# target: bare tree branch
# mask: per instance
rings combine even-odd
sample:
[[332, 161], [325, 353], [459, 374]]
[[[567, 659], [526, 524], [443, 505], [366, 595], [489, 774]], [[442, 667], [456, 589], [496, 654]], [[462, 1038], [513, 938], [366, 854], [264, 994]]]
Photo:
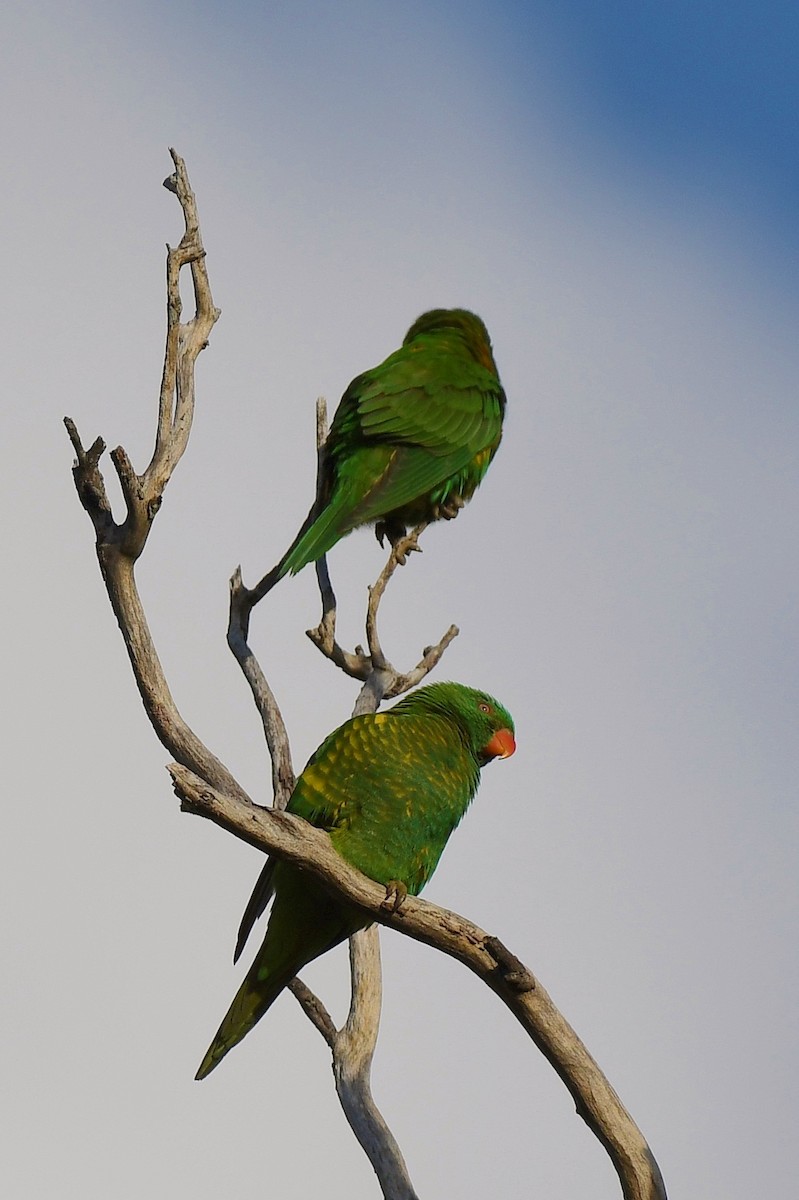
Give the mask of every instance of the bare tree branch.
[[[77, 458], [73, 471], [78, 496], [94, 525], [99, 563], [111, 603], [120, 626], [146, 712], [161, 743], [183, 766], [248, 806], [255, 807], [231, 774], [187, 725], [174, 702], [150, 633], [135, 580], [134, 564], [144, 548], [166, 486], [187, 445], [195, 404], [194, 365], [219, 314], [212, 302], [194, 198], [183, 161], [172, 150], [175, 172], [164, 184], [177, 195], [183, 209], [186, 231], [179, 246], [167, 253], [167, 336], [155, 447], [149, 466], [138, 476], [122, 446], [110, 453], [127, 507], [124, 521], [116, 524], [99, 464], [106, 445], [100, 437], [85, 451], [74, 420], [64, 419]], [[362, 966], [357, 968], [350, 1021], [339, 1034], [322, 1002], [298, 978], [289, 985], [311, 1021], [330, 1045], [339, 1088], [351, 1122], [375, 1166], [387, 1200], [410, 1200], [414, 1195], [401, 1154], [375, 1106], [369, 1090], [369, 1058], [362, 1053], [353, 1070], [355, 1049], [364, 1050], [363, 1032], [374, 1015], [374, 995], [379, 1016], [380, 979], [378, 958], [377, 973], [366, 987]], [[285, 807], [294, 785], [288, 736], [275, 698], [246, 638], [251, 601], [238, 570], [232, 578], [228, 642], [248, 681], [261, 718], [272, 762], [273, 787], [276, 807]], [[190, 264], [196, 304], [195, 317], [181, 325], [180, 270]], [[384, 692], [377, 679], [370, 680], [358, 701], [364, 711], [375, 710]], [[353, 950], [354, 961], [362, 963], [356, 944]], [[320, 409], [320, 430], [324, 422], [324, 407]], [[352, 1037], [353, 1024], [359, 1030], [359, 1038]], [[378, 1035], [375, 1023], [371, 1046]], [[363, 935], [370, 943], [377, 935]]]
[[[350, 940], [352, 995], [350, 1013], [345, 1027], [336, 1033], [320, 1000], [298, 979], [290, 987], [305, 1012], [331, 1047], [336, 1085], [342, 1107], [354, 1133], [372, 1163], [385, 1196], [391, 1200], [417, 1200], [401, 1151], [373, 1099], [370, 1083], [371, 1064], [378, 1038], [382, 991], [378, 931], [373, 929], [355, 934]], [[325, 555], [315, 565], [322, 606], [320, 625], [308, 634], [334, 663], [351, 676], [364, 680], [352, 716], [376, 711], [386, 694], [398, 695], [412, 687], [432, 669], [458, 631], [453, 625], [437, 647], [425, 649], [422, 659], [413, 670], [401, 676], [382, 653], [377, 626], [379, 604], [397, 566], [403, 564], [409, 551], [418, 550], [417, 539], [426, 526], [422, 525], [393, 549], [375, 585], [370, 588], [366, 619], [368, 655], [359, 646], [353, 655], [342, 649], [335, 640], [336, 602]], [[231, 580], [231, 603], [228, 642], [247, 679], [262, 718], [273, 765], [276, 807], [283, 810], [291, 793], [280, 783], [287, 775], [283, 763], [288, 760], [288, 742], [273, 695], [247, 641], [250, 612], [278, 580], [276, 567], [250, 591], [242, 586], [240, 569]], [[316, 407], [317, 482], [314, 509], [318, 510], [322, 500], [324, 446], [328, 431], [326, 402], [320, 397]]]
[[294, 787], [295, 779], [292, 765], [288, 735], [277, 701], [258, 662], [247, 641], [250, 606], [248, 589], [243, 585], [240, 567], [237, 567], [230, 582], [230, 606], [227, 639], [229, 647], [237, 661], [250, 687], [256, 707], [261, 718], [272, 765], [272, 780], [275, 808], [285, 809]]
[[[402, 1153], [375, 1103], [370, 1086], [371, 1065], [378, 1038], [382, 993], [378, 929], [373, 927], [355, 934], [350, 940], [352, 990], [350, 1012], [345, 1026], [338, 1031], [320, 999], [297, 977], [288, 987], [331, 1049], [333, 1070], [340, 1102], [354, 1134], [371, 1161], [386, 1200], [417, 1200]], [[262, 719], [272, 761], [276, 809], [284, 809], [292, 791], [283, 786], [286, 761], [290, 764], [288, 740], [274, 697], [263, 672], [246, 640], [250, 612], [272, 586], [274, 572], [266, 575], [252, 592], [243, 587], [239, 568], [232, 579], [228, 643], [248, 681]], [[396, 676], [389, 664], [369, 670], [352, 715], [376, 711]], [[336, 603], [324, 556], [315, 564], [322, 603], [322, 627], [329, 623], [334, 634]], [[316, 411], [317, 482], [316, 505], [320, 503], [322, 476], [322, 452], [327, 433], [327, 414], [325, 400], [319, 398]], [[390, 573], [370, 605], [376, 621], [377, 606]]]
[[298, 1001], [308, 1017], [319, 1031], [332, 1051], [335, 1047], [338, 1031], [329, 1013], [324, 1005], [312, 991], [298, 976], [289, 983], [288, 987]]
[[336, 601], [324, 558], [317, 563], [317, 574], [322, 600], [322, 619], [317, 627], [307, 631], [307, 635], [325, 657], [350, 677], [366, 682], [378, 674], [387, 680], [383, 694], [387, 699], [399, 696], [418, 684], [438, 663], [449, 645], [459, 633], [458, 627], [452, 624], [436, 645], [425, 647], [419, 662], [409, 672], [399, 672], [387, 659], [382, 649], [377, 628], [378, 610], [386, 588], [397, 567], [404, 564], [409, 551], [420, 549], [416, 543], [427, 524], [422, 524], [414, 529], [411, 534], [392, 548], [385, 565], [376, 582], [370, 587], [366, 618], [368, 653], [360, 646], [356, 646], [354, 652], [347, 652], [336, 640]]
[[327, 835], [290, 814], [244, 806], [235, 798], [224, 795], [176, 763], [168, 767], [184, 810], [206, 817], [247, 842], [313, 873], [331, 891], [360, 906], [380, 923], [396, 929], [455, 958], [469, 968], [500, 997], [557, 1072], [573, 1096], [578, 1113], [607, 1149], [620, 1179], [625, 1200], [666, 1200], [665, 1186], [646, 1141], [591, 1055], [533, 975], [501, 942], [461, 916], [409, 895], [396, 913], [385, 906], [385, 888], [352, 869], [335, 851]]
[[[350, 940], [352, 995], [349, 1019], [343, 1029], [338, 1031], [323, 1003], [301, 979], [295, 978], [289, 986], [306, 1015], [330, 1046], [337, 1091], [344, 1111], [356, 1137], [373, 1165], [384, 1196], [389, 1200], [417, 1200], [401, 1151], [373, 1099], [370, 1084], [371, 1063], [378, 1035], [382, 990], [378, 931], [374, 928], [354, 935]], [[276, 809], [284, 810], [291, 791], [283, 782], [286, 762], [290, 764], [288, 739], [271, 690], [245, 636], [247, 610], [239, 605], [241, 578], [238, 569], [231, 582], [231, 611], [228, 635], [229, 645], [249, 683], [262, 720], [273, 764]], [[373, 672], [359, 694], [354, 713], [376, 711], [384, 695], [385, 674]]]
[[[194, 364], [220, 314], [212, 303], [195, 203], [183, 160], [172, 150], [175, 173], [165, 182], [178, 197], [183, 211], [186, 230], [177, 249], [167, 248], [167, 339], [155, 450], [145, 473], [137, 476], [122, 446], [111, 452], [111, 459], [118, 475], [127, 511], [123, 522], [115, 523], [99, 464], [106, 445], [100, 437], [85, 451], [73, 420], [64, 419], [76, 456], [73, 474], [78, 495], [95, 528], [98, 560], [108, 594], [122, 633], [145, 709], [159, 740], [177, 760], [244, 801], [245, 794], [227, 768], [209, 750], [184, 721], [171, 694], [149, 630], [135, 581], [134, 563], [142, 551], [172, 473], [186, 447], [194, 411]], [[181, 305], [178, 278], [181, 267], [191, 265], [195, 299], [195, 315], [187, 324], [180, 323]]]
[[352, 1000], [346, 1024], [338, 1033], [333, 1048], [333, 1066], [337, 1092], [346, 1117], [375, 1170], [385, 1195], [400, 1200], [418, 1200], [400, 1149], [375, 1103], [371, 1092], [370, 1073], [378, 1036], [382, 996], [382, 978], [378, 927], [373, 925], [349, 938], [352, 986]]
[[[457, 915], [409, 896], [397, 912], [386, 907], [384, 888], [362, 876], [336, 854], [327, 835], [279, 809], [289, 798], [294, 782], [287, 734], [274, 696], [247, 642], [250, 611], [273, 583], [271, 573], [250, 593], [237, 572], [232, 579], [228, 641], [248, 682], [262, 720], [272, 760], [276, 810], [260, 809], [182, 718], [173, 699], [151, 637], [135, 581], [134, 566], [145, 545], [169, 479], [186, 448], [195, 409], [194, 366], [219, 314], [212, 302], [195, 203], [183, 160], [171, 150], [175, 171], [164, 184], [179, 197], [186, 228], [178, 248], [167, 248], [167, 336], [154, 451], [146, 471], [138, 476], [122, 446], [110, 454], [125, 500], [125, 519], [116, 523], [99, 464], [106, 445], [99, 437], [85, 450], [73, 420], [64, 419], [77, 458], [72, 472], [80, 501], [94, 525], [99, 566], [127, 649], [144, 706], [158, 738], [177, 761], [169, 767], [184, 809], [205, 816], [257, 847], [312, 871], [333, 891], [358, 904], [377, 920], [460, 959], [501, 997], [567, 1084], [581, 1115], [612, 1156], [626, 1200], [666, 1200], [662, 1179], [645, 1141], [598, 1067], [527, 968], [499, 941]], [[401, 1153], [374, 1104], [369, 1085], [369, 1069], [379, 1026], [380, 978], [377, 933], [374, 928], [351, 940], [353, 995], [347, 1024], [338, 1032], [324, 1005], [297, 979], [289, 986], [332, 1050], [335, 1077], [343, 1107], [376, 1170], [387, 1200], [416, 1200]], [[418, 683], [436, 664], [458, 630], [452, 626], [436, 646], [426, 648], [419, 663], [407, 673], [397, 673], [383, 652], [377, 628], [378, 607], [393, 572], [415, 546], [420, 529], [394, 551], [370, 593], [367, 614], [367, 650], [344, 651], [335, 641], [336, 602], [323, 559], [317, 566], [323, 609], [320, 626], [309, 634], [324, 655], [363, 684], [354, 711], [373, 712], [385, 696], [395, 696]], [[195, 302], [194, 318], [181, 324], [180, 270], [191, 268]], [[320, 404], [317, 421], [317, 443], [320, 447], [327, 419]]]

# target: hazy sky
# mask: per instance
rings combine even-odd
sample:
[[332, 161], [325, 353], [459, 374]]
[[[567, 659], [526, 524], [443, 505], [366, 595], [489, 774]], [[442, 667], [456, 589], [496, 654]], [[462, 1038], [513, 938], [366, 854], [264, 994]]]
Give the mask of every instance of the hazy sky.
[[[1, 360], [6, 583], [2, 593], [9, 785], [0, 863], [4, 960], [3, 1192], [16, 1199], [204, 1200], [239, 1195], [371, 1200], [379, 1189], [336, 1103], [326, 1047], [287, 995], [206, 1084], [193, 1083], [195, 1069], [242, 975], [230, 962], [237, 921], [261, 861], [256, 852], [177, 808], [98, 575], [90, 524], [75, 498], [63, 414], [146, 465], [153, 439], [164, 330], [163, 244], [181, 237], [179, 206], [161, 186], [173, 144], [186, 159], [199, 206], [214, 297], [224, 313], [198, 366], [198, 411], [189, 451], [169, 488], [138, 575], [155, 636], [182, 713], [259, 801], [267, 802], [269, 775], [256, 719], [224, 640], [228, 576], [239, 561], [249, 582], [279, 557], [308, 508], [313, 491], [313, 404], [392, 351], [421, 310], [459, 303], [487, 321], [510, 404], [504, 445], [478, 498], [454, 524], [432, 530], [383, 603], [383, 645], [402, 668], [454, 620], [462, 630], [438, 673], [495, 692], [516, 716], [518, 754], [486, 771], [481, 791], [426, 894], [495, 932], [535, 971], [589, 1047], [650, 1141], [673, 1199], [748, 1200], [791, 1190], [797, 1117], [797, 473], [798, 25], [796, 6], [776, 3], [342, 3], [9, 4], [0, 18], [4, 352]], [[392, 933], [383, 936], [387, 996], [373, 1087], [423, 1200], [439, 1197], [618, 1197], [617, 1178], [556, 1077], [493, 995], [453, 963]], [[318, 656], [302, 632], [318, 618], [313, 574], [280, 586], [253, 619], [253, 641], [285, 710], [298, 766], [353, 705], [356, 689]], [[384, 559], [365, 532], [332, 552], [344, 641], [360, 641], [365, 589]], [[341, 949], [306, 973], [340, 1020], [346, 1011], [346, 953]]]

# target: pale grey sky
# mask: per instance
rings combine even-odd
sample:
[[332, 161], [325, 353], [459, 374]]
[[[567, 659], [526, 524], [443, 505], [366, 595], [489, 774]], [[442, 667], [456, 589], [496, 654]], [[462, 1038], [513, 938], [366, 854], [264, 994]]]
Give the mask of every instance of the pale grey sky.
[[[460, 303], [486, 319], [510, 402], [505, 442], [479, 497], [454, 524], [434, 530], [384, 602], [383, 643], [402, 666], [455, 620], [462, 630], [438, 674], [492, 690], [516, 716], [518, 754], [490, 768], [426, 895], [494, 931], [531, 966], [583, 1038], [649, 1139], [673, 1199], [740, 1200], [787, 1191], [797, 1114], [796, 950], [797, 302], [763, 211], [743, 204], [715, 160], [700, 189], [672, 165], [645, 164], [585, 100], [595, 82], [552, 31], [510, 56], [515, 6], [501, 7], [494, 38], [476, 5], [339, 5], [83, 4], [9, 9], [0, 20], [4, 235], [2, 397], [6, 585], [2, 593], [9, 783], [1, 861], [5, 1031], [3, 1190], [16, 1199], [204, 1200], [229, 1194], [369, 1200], [378, 1187], [337, 1106], [325, 1046], [287, 996], [206, 1084], [192, 1076], [242, 973], [229, 965], [238, 917], [260, 864], [256, 853], [207, 824], [179, 815], [98, 576], [90, 525], [74, 497], [63, 414], [145, 465], [151, 448], [163, 339], [163, 243], [180, 238], [179, 206], [162, 187], [171, 143], [185, 156], [198, 198], [214, 296], [224, 313], [198, 366], [198, 412], [189, 452], [170, 486], [138, 576], [160, 650], [182, 712], [258, 800], [268, 798], [268, 771], [246, 690], [223, 643], [228, 577], [238, 561], [250, 581], [279, 556], [307, 510], [313, 488], [313, 400], [321, 392], [334, 404], [351, 377], [391, 352], [421, 310]], [[617, 1179], [555, 1076], [494, 997], [456, 965], [391, 933], [383, 938], [387, 992], [374, 1089], [422, 1196], [617, 1197]], [[318, 615], [312, 575], [284, 582], [254, 619], [254, 641], [285, 710], [298, 766], [353, 705], [355, 689], [318, 657], [303, 633]], [[366, 586], [383, 559], [365, 532], [331, 554], [346, 640], [358, 640]], [[340, 1017], [345, 1013], [345, 952], [336, 952], [306, 975]]]

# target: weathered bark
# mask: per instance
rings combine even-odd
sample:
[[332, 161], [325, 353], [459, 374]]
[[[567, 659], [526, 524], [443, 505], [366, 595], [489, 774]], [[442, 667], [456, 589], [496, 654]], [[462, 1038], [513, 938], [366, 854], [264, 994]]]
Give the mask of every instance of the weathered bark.
[[[373, 926], [350, 937], [351, 1003], [346, 1024], [338, 1031], [323, 1004], [301, 980], [296, 979], [288, 986], [331, 1049], [334, 1078], [342, 1108], [355, 1135], [374, 1167], [384, 1196], [390, 1200], [417, 1200], [402, 1153], [380, 1112], [371, 1093], [370, 1074], [379, 1031], [382, 996], [382, 980], [378, 929]], [[392, 551], [376, 584], [370, 588], [366, 621], [369, 655], [358, 646], [354, 655], [342, 650], [335, 641], [336, 600], [324, 556], [315, 566], [323, 609], [318, 633], [325, 638], [321, 651], [350, 675], [364, 680], [352, 716], [376, 711], [386, 694], [397, 695], [413, 686], [434, 667], [457, 631], [453, 626], [437, 647], [424, 650], [422, 659], [413, 670], [401, 676], [387, 660], [380, 647], [377, 625], [379, 602], [402, 554], [402, 547]], [[252, 609], [267, 595], [274, 582], [274, 572], [268, 573], [252, 591], [244, 586], [238, 569], [231, 581], [228, 643], [248, 682], [262, 722], [273, 765], [274, 808], [285, 810], [294, 782], [287, 736], [273, 693], [247, 641]], [[317, 500], [321, 483], [321, 449], [327, 435], [327, 411], [324, 399], [317, 400], [316, 434], [318, 463]], [[356, 665], [351, 670], [343, 662]]]
[[530, 970], [498, 940], [460, 915], [409, 895], [396, 913], [385, 905], [385, 888], [352, 869], [334, 850], [327, 835], [290, 814], [245, 807], [236, 799], [219, 793], [175, 763], [169, 769], [184, 809], [207, 818], [251, 844], [309, 870], [337, 895], [341, 895], [368, 911], [375, 920], [447, 954], [464, 964], [500, 997], [558, 1073], [575, 1100], [577, 1111], [608, 1151], [618, 1173], [626, 1200], [664, 1200], [666, 1192], [657, 1165], [645, 1140], [597, 1064]]
[[[532, 974], [502, 943], [458, 915], [409, 896], [396, 913], [385, 908], [385, 890], [349, 867], [334, 851], [327, 835], [283, 811], [294, 784], [288, 737], [276, 699], [247, 642], [250, 612], [268, 590], [268, 575], [253, 592], [244, 587], [239, 570], [232, 577], [228, 642], [250, 687], [261, 718], [271, 759], [275, 810], [256, 807], [225, 765], [217, 759], [184, 721], [172, 697], [149, 630], [136, 585], [134, 566], [143, 549], [172, 473], [186, 448], [194, 411], [194, 366], [219, 315], [212, 301], [195, 202], [183, 161], [171, 150], [175, 171], [164, 184], [179, 197], [186, 229], [178, 247], [167, 253], [167, 338], [154, 453], [145, 473], [137, 475], [121, 446], [110, 455], [122, 489], [126, 511], [122, 522], [115, 522], [99, 464], [106, 445], [99, 437], [85, 450], [73, 420], [64, 418], [77, 458], [73, 472], [78, 495], [94, 525], [100, 569], [128, 651], [136, 682], [155, 733], [176, 761], [169, 767], [184, 809], [205, 816], [256, 847], [304, 866], [334, 891], [360, 905], [377, 920], [459, 959], [499, 995], [568, 1086], [579, 1112], [610, 1154], [627, 1200], [665, 1200], [664, 1184], [647, 1144], [598, 1067]], [[376, 1171], [386, 1200], [417, 1200], [401, 1152], [370, 1096], [369, 1071], [378, 1031], [381, 995], [377, 929], [373, 926], [351, 940], [353, 998], [346, 1026], [337, 1031], [322, 1002], [298, 979], [290, 985], [309, 1018], [331, 1047], [336, 1085], [345, 1113]], [[397, 696], [420, 681], [436, 664], [458, 630], [452, 625], [436, 646], [426, 648], [414, 669], [399, 673], [384, 654], [377, 631], [378, 606], [392, 574], [421, 531], [416, 530], [409, 543], [394, 550], [370, 594], [366, 620], [367, 650], [345, 651], [335, 640], [336, 603], [324, 560], [316, 565], [322, 599], [322, 619], [309, 636], [335, 665], [363, 683], [354, 711], [373, 712], [385, 696]], [[181, 324], [180, 271], [190, 266], [195, 298], [195, 317]], [[318, 409], [318, 442], [324, 438], [325, 417], [323, 406]]]

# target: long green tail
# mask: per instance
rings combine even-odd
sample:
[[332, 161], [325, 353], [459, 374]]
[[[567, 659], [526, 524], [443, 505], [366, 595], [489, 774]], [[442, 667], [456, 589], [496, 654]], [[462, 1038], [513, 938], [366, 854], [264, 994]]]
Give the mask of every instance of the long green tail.
[[342, 521], [342, 513], [346, 506], [339, 497], [332, 501], [315, 517], [313, 509], [298, 534], [276, 568], [279, 572], [278, 578], [282, 578], [286, 573], [296, 574], [309, 563], [316, 561], [330, 550], [341, 538], [351, 531], [346, 521]]
[[352, 527], [341, 520], [341, 505], [327, 505], [317, 517], [315, 509], [311, 510], [291, 545], [279, 561], [258, 584], [253, 593], [255, 599], [260, 600], [287, 574], [296, 574], [308, 564], [316, 561], [330, 550], [341, 538], [351, 531]]
[[275, 899], [265, 939], [220, 1026], [195, 1076], [199, 1080], [205, 1078], [231, 1049], [253, 1028], [285, 987], [306, 964], [347, 938], [355, 930], [366, 924], [363, 914], [338, 903], [311, 879], [287, 864], [278, 861], [274, 871]]
[[220, 1026], [195, 1076], [196, 1080], [202, 1080], [216, 1067], [228, 1051], [242, 1039], [265, 1013], [296, 972], [293, 968], [269, 979], [268, 984], [258, 980], [258, 958], [242, 984]]

